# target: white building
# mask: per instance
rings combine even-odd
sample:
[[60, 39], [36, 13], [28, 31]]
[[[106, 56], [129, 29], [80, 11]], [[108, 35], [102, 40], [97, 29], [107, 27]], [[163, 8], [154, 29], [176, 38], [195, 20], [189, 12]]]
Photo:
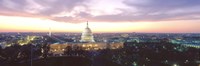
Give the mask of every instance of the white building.
[[88, 23], [87, 21], [87, 26], [86, 27], [82, 33], [80, 42], [95, 42], [94, 39], [91, 29], [88, 27]]

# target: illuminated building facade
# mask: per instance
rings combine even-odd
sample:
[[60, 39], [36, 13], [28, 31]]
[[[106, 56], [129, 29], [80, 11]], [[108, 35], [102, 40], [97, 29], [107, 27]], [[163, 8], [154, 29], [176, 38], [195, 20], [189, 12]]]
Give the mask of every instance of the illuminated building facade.
[[94, 39], [91, 29], [88, 27], [88, 23], [87, 21], [87, 25], [85, 29], [82, 33], [80, 42], [95, 42]]
[[99, 43], [72, 43], [58, 44], [52, 44], [50, 45], [51, 49], [50, 47], [50, 52], [54, 54], [63, 54], [67, 46], [68, 47], [69, 46], [73, 49], [77, 47], [81, 48], [82, 50], [93, 51], [98, 50], [105, 49], [109, 48], [107, 49], [114, 49], [123, 48], [123, 42], [115, 43], [108, 43], [110, 44], [102, 42], [97, 42]]
[[108, 49], [106, 48], [110, 49], [114, 49], [123, 48], [123, 42], [115, 42], [117, 43], [113, 42], [112, 43], [102, 42], [95, 42], [93, 36], [91, 29], [88, 27], [88, 23], [87, 21], [87, 25], [85, 29], [82, 33], [80, 42], [71, 42], [59, 44], [50, 44], [50, 52], [54, 54], [63, 54], [65, 50], [67, 47], [72, 47], [70, 48], [75, 49], [77, 47], [81, 48], [82, 50], [93, 51], [95, 50]]

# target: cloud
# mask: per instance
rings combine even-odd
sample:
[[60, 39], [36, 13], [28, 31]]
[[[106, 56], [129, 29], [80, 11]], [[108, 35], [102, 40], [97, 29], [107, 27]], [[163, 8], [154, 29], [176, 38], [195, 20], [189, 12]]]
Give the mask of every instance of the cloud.
[[200, 19], [200, 1], [196, 0], [112, 0], [114, 1], [108, 0], [102, 0], [98, 2], [95, 0], [22, 0], [0, 0], [0, 15], [13, 16], [32, 17], [39, 18], [43, 18], [64, 22], [82, 22], [86, 21], [105, 22], [129, 22], [150, 21], [156, 21], [175, 20], [195, 20]]
[[[183, 20], [190, 18], [192, 17], [190, 16], [200, 16], [200, 8], [199, 10], [200, 6], [200, 1], [196, 0], [144, 0], [140, 1], [132, 0], [128, 0], [124, 1], [125, 4], [133, 8], [135, 8], [139, 11], [136, 13], [140, 13], [141, 15], [136, 17], [144, 17], [144, 21], [145, 19], [152, 20], [172, 20], [176, 18], [177, 19]], [[183, 18], [184, 16], [184, 19]]]
[[122, 9], [123, 13], [118, 14], [114, 15], [103, 15], [94, 17], [95, 20], [102, 20], [102, 21], [106, 20], [114, 22], [123, 21], [133, 22], [144, 21], [157, 21], [180, 20], [196, 20], [200, 19], [200, 1], [194, 0], [138, 0], [124, 0], [123, 3], [130, 7], [130, 8], [135, 10], [136, 8], [136, 11], [132, 12], [133, 11], [129, 9], [123, 10]]
[[185, 8], [190, 7], [199, 6], [200, 1], [196, 0], [143, 0], [139, 1], [135, 0], [125, 0], [124, 3], [130, 6], [137, 7], [138, 8], [142, 8], [154, 10], [166, 10], [170, 9]]

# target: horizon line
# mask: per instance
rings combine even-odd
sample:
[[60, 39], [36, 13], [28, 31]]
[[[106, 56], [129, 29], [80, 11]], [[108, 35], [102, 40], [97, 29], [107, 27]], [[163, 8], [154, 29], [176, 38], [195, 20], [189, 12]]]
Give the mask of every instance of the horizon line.
[[[200, 33], [200, 32], [93, 32], [93, 34], [96, 33], [172, 33], [176, 34], [180, 33], [184, 34], [193, 33]], [[50, 33], [48, 32], [0, 32], [1, 33]], [[51, 32], [54, 33], [83, 33], [81, 32]]]

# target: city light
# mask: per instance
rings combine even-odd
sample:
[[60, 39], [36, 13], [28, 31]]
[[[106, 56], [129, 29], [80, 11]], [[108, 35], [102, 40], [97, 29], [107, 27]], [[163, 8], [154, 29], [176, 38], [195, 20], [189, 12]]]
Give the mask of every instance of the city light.
[[200, 46], [200, 0], [0, 0], [0, 66], [200, 66], [200, 58], [199, 54]]
[[180, 66], [177, 64], [173, 64], [173, 66]]

